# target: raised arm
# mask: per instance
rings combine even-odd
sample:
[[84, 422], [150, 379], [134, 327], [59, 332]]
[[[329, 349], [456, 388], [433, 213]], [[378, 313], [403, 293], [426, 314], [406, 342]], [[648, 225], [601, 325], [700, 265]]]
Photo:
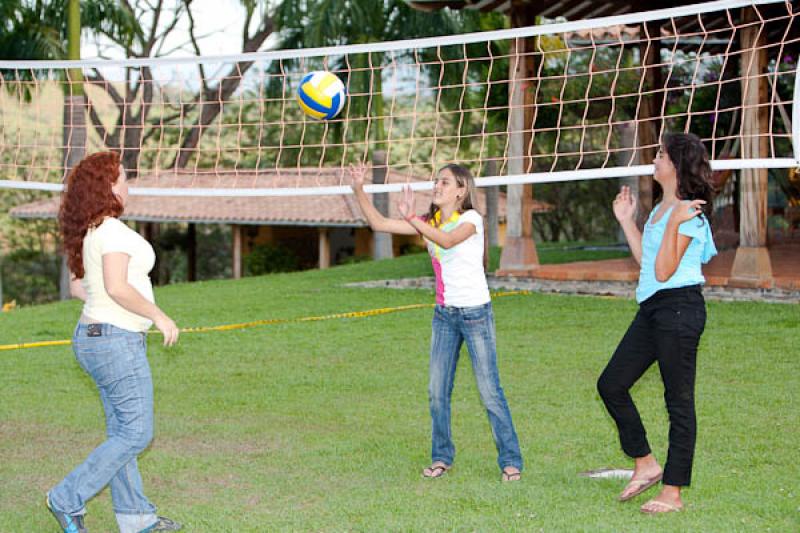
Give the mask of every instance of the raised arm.
[[148, 300], [128, 282], [128, 267], [130, 256], [122, 252], [113, 252], [102, 255], [104, 287], [109, 297], [126, 310], [151, 320], [159, 331], [164, 335], [164, 346], [170, 346], [177, 342], [179, 331], [174, 322], [155, 304]]
[[367, 171], [367, 167], [363, 165], [355, 166], [351, 165], [350, 169], [351, 181], [351, 187], [360, 208], [370, 226], [374, 231], [406, 235], [413, 235], [418, 232], [407, 222], [403, 220], [398, 220], [385, 217], [376, 209], [363, 189], [365, 176]]
[[642, 250], [642, 235], [637, 226], [634, 217], [636, 213], [636, 201], [631, 192], [629, 186], [623, 186], [613, 202], [613, 211], [622, 228], [632, 254], [637, 263], [641, 264]]

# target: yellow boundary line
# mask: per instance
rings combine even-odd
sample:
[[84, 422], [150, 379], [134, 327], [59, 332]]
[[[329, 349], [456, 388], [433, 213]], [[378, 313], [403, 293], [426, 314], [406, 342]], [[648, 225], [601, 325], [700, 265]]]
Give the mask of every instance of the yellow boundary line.
[[[186, 328], [181, 329], [180, 333], [196, 333], [237, 330], [266, 325], [321, 321], [350, 318], [363, 318], [422, 308], [433, 308], [435, 304], [425, 303], [427, 304], [412, 304], [394, 307], [337, 313], [325, 315], [282, 319], [267, 319], [241, 323], [213, 326]], [[39, 341], [0, 345], [0, 351], [5, 351], [45, 347], [70, 345], [72, 340], [50, 340], [46, 341]], [[519, 295], [530, 295], [531, 291], [523, 290], [519, 291], [511, 291], [493, 293], [494, 298]]]

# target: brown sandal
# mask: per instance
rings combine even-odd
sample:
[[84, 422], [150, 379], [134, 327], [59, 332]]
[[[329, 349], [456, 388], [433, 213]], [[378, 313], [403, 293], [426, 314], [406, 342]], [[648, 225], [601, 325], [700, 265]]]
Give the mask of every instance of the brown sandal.
[[642, 513], [651, 514], [658, 514], [672, 512], [679, 512], [682, 510], [682, 506], [676, 506], [672, 504], [653, 499], [644, 504], [640, 509]]
[[505, 467], [502, 472], [502, 481], [507, 482], [512, 482], [521, 480], [521, 471], [518, 470], [514, 472], [510, 472], [505, 469], [512, 468], [516, 467]]
[[[663, 472], [650, 478], [634, 480], [631, 480], [623, 491], [619, 498], [620, 502], [628, 501], [644, 492], [662, 480]], [[624, 496], [623, 495], [630, 486], [636, 488], [630, 493]]]
[[423, 477], [433, 479], [439, 478], [445, 475], [449, 469], [452, 467], [443, 463], [443, 462], [438, 461], [431, 464], [430, 466], [423, 469]]

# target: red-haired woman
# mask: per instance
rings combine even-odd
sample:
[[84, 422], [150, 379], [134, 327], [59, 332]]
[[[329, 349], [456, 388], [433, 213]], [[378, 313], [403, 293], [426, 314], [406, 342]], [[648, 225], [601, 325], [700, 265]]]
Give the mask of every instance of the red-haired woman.
[[106, 486], [110, 485], [114, 510], [121, 533], [180, 530], [181, 525], [157, 515], [155, 506], [145, 497], [136, 458], [150, 443], [153, 433], [153, 386], [146, 350], [145, 332], [154, 324], [163, 334], [165, 346], [173, 345], [178, 340], [178, 330], [174, 322], [155, 305], [153, 291], [148, 275], [155, 262], [154, 251], [147, 241], [120, 221], [128, 195], [125, 172], [116, 153], [103, 152], [90, 155], [80, 162], [69, 175], [59, 214], [59, 223], [71, 276], [71, 293], [85, 302], [72, 342], [75, 358], [96, 383], [105, 413], [108, 439], [92, 451], [88, 458], [47, 494], [47, 505], [65, 533], [85, 532], [83, 521], [86, 503]]

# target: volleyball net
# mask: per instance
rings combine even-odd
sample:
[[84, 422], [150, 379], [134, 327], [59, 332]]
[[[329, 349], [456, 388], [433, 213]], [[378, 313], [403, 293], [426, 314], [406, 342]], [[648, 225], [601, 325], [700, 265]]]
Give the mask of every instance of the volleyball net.
[[[494, 177], [477, 180], [479, 185], [534, 183], [643, 175], [652, 172], [651, 159], [664, 132], [693, 132], [705, 142], [715, 169], [800, 167], [800, 86], [796, 77], [800, 48], [799, 7], [789, 1], [740, 1], [728, 0], [612, 17], [426, 39], [313, 49], [285, 50], [215, 57], [27, 62], [0, 61], [0, 187], [60, 191], [66, 170], [79, 155], [102, 150], [119, 150], [129, 176], [141, 178], [134, 183], [133, 194], [207, 196], [333, 194], [347, 192], [349, 164], [365, 163], [385, 167], [386, 184], [370, 186], [372, 191], [396, 190], [406, 182], [425, 189], [442, 165], [458, 162], [483, 177], [491, 167]], [[346, 104], [335, 118], [319, 121], [305, 115], [295, 98], [298, 83], [307, 73], [321, 70], [335, 73], [347, 88]]]

